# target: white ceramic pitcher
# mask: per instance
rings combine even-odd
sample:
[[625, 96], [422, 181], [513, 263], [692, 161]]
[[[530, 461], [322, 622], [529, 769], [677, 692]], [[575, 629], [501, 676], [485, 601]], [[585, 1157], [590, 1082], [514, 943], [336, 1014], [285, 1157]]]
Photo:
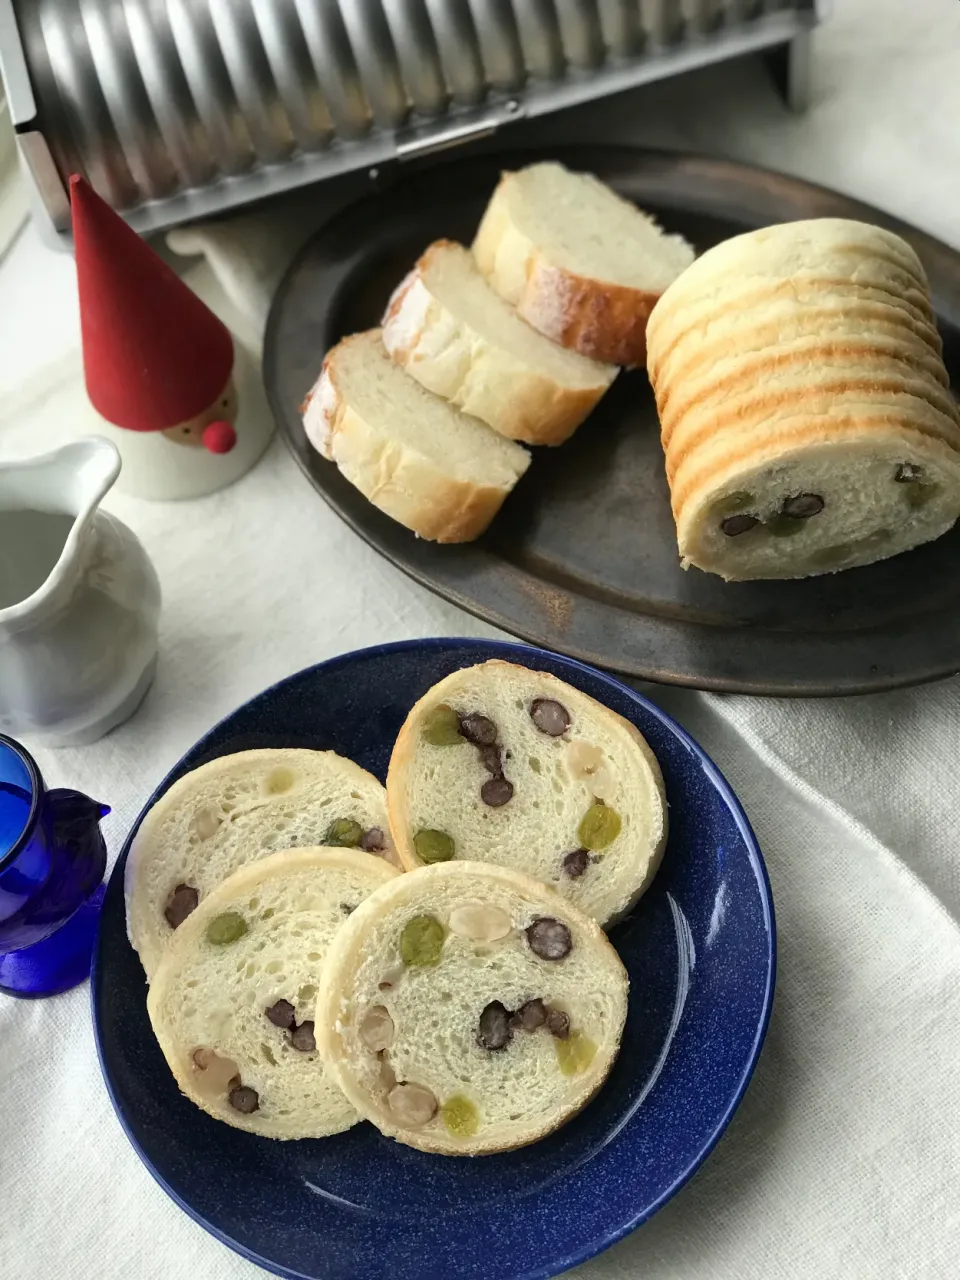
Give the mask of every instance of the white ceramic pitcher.
[[93, 742], [132, 714], [150, 686], [156, 663], [160, 589], [156, 573], [140, 542], [124, 524], [98, 507], [120, 472], [120, 457], [115, 447], [105, 439], [89, 436], [40, 457], [0, 463], [0, 731], [55, 747]]

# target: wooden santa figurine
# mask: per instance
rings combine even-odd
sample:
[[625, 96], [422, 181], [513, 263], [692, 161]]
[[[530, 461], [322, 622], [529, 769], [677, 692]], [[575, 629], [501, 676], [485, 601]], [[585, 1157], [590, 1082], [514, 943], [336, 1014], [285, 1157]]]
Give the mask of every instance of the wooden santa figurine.
[[228, 485], [245, 473], [261, 455], [275, 429], [253, 358], [234, 341], [225, 325], [153, 250], [77, 175], [70, 183], [85, 378], [88, 397], [103, 421], [97, 429], [116, 443], [124, 463], [117, 487], [142, 498], [163, 499], [197, 497]]

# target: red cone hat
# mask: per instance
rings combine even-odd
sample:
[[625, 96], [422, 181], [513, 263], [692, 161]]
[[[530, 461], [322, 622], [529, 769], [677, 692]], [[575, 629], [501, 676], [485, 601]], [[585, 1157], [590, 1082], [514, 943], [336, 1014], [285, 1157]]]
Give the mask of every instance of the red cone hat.
[[232, 337], [226, 327], [162, 260], [78, 175], [70, 180], [86, 388], [91, 401], [99, 413], [114, 425], [136, 431], [157, 431], [183, 423], [206, 410], [221, 393], [232, 371], [234, 356]]

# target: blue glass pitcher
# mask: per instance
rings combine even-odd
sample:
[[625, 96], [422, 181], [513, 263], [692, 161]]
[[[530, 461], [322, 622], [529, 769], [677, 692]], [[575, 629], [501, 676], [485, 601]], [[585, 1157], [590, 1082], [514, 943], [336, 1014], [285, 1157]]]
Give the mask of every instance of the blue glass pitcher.
[[20, 743], [0, 734], [0, 992], [20, 996], [49, 996], [79, 984], [88, 975], [103, 889], [102, 883], [106, 864], [106, 848], [99, 824], [110, 808], [74, 790], [46, 789], [37, 765]]

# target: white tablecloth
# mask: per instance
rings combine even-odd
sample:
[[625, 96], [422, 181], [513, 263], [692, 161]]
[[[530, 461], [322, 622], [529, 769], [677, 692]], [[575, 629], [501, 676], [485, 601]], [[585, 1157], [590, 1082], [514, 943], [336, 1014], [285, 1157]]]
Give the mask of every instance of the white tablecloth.
[[[766, 853], [779, 917], [780, 973], [774, 1017], [756, 1077], [728, 1132], [702, 1171], [650, 1224], [578, 1272], [585, 1280], [869, 1280], [944, 1280], [957, 1274], [960, 1237], [960, 839], [960, 682], [839, 702], [766, 701], [657, 689], [651, 695], [701, 739], [738, 790]], [[106, 826], [113, 854], [155, 782], [213, 721], [267, 684], [311, 662], [373, 642], [434, 634], [493, 634], [489, 629], [408, 581], [365, 546], [313, 495], [278, 441], [253, 473], [221, 495], [184, 505], [148, 505], [112, 496], [107, 504], [141, 534], [165, 588], [160, 668], [155, 686], [135, 719], [87, 750], [36, 753], [49, 783], [85, 789], [115, 806]], [[960, 9], [953, 0], [842, 0], [816, 41], [814, 105], [805, 118], [790, 117], [753, 64], [721, 67], [578, 113], [568, 122], [575, 136], [675, 145], [767, 163], [871, 200], [960, 247]], [[213, 1240], [165, 1198], [126, 1143], [98, 1075], [85, 987], [49, 1002], [0, 1001], [0, 1275], [21, 1280], [224, 1280], [261, 1274]], [[49, 254], [29, 231], [0, 272], [0, 454], [37, 452], [76, 430], [87, 412], [77, 388], [75, 304], [70, 260]]]

